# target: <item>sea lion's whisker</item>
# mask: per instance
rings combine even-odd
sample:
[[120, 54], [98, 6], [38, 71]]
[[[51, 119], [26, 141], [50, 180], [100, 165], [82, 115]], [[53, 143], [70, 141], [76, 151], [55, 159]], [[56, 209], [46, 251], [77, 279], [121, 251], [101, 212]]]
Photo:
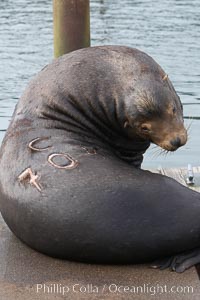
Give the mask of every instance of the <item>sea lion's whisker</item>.
[[160, 154], [162, 156], [166, 157], [169, 151], [165, 149], [161, 149]]
[[169, 150], [165, 150], [165, 157], [167, 157], [167, 156], [170, 151]]
[[152, 150], [159, 147], [160, 146], [156, 145], [152, 147], [151, 150]]
[[149, 154], [154, 154], [158, 152], [159, 150], [160, 152], [160, 148], [161, 147], [155, 146], [150, 149], [149, 150]]
[[192, 122], [193, 124], [193, 119], [190, 119], [190, 123], [188, 124], [186, 128], [187, 132], [191, 130]]
[[162, 150], [159, 146], [159, 150], [158, 148], [154, 153], [153, 158], [155, 158], [155, 159], [159, 157], [161, 154], [162, 156]]

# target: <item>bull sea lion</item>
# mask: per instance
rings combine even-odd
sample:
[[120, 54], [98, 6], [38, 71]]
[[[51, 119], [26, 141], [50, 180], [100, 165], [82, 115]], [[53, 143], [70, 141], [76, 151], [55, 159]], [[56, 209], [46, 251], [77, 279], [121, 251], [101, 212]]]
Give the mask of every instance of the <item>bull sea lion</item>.
[[91, 263], [143, 263], [165, 258], [154, 265], [161, 268], [169, 267], [176, 271], [181, 272], [200, 261], [200, 194], [181, 185], [171, 178], [140, 169], [144, 153], [152, 142], [169, 151], [174, 151], [186, 143], [187, 133], [183, 123], [182, 105], [168, 77], [159, 65], [148, 55], [138, 50], [120, 46], [103, 46], [82, 49], [60, 57], [44, 68], [31, 82], [18, 103], [1, 147], [0, 158], [0, 206], [3, 217], [10, 228], [16, 236], [29, 246], [50, 256]]

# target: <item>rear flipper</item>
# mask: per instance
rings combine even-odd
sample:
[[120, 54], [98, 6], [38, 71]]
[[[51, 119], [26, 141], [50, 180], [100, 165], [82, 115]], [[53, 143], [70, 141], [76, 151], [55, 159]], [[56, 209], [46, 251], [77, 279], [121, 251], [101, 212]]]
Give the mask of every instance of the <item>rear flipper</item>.
[[178, 273], [181, 273], [193, 266], [199, 263], [200, 263], [200, 248], [196, 248], [196, 249], [189, 251], [185, 252], [181, 254], [170, 257], [168, 257], [154, 261], [155, 262], [151, 263], [151, 267], [154, 268], [158, 269], [163, 270], [167, 268]]

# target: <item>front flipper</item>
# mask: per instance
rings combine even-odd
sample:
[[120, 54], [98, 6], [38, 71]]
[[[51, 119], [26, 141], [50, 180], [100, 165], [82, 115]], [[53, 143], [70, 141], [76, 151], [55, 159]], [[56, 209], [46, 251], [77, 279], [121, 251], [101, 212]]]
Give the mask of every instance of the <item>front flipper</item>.
[[196, 248], [196, 249], [189, 251], [185, 252], [181, 254], [170, 257], [168, 257], [154, 261], [151, 265], [151, 268], [154, 268], [162, 270], [168, 268], [172, 271], [174, 271], [178, 273], [181, 273], [193, 266], [199, 263], [200, 263], [200, 248]]

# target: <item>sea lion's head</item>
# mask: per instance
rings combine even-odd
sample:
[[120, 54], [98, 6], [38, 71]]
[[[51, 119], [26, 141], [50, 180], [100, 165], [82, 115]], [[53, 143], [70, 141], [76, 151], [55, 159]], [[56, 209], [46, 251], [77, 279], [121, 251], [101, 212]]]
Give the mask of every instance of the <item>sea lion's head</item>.
[[127, 121], [124, 126], [129, 127], [129, 134], [134, 133], [145, 139], [146, 139], [168, 151], [174, 151], [185, 144], [187, 141], [187, 131], [184, 126], [183, 113], [183, 108], [180, 99], [168, 78], [167, 77], [163, 79], [167, 82], [143, 81], [138, 85], [136, 87], [134, 95], [134, 105], [130, 98], [127, 106], [128, 110], [127, 117]]

